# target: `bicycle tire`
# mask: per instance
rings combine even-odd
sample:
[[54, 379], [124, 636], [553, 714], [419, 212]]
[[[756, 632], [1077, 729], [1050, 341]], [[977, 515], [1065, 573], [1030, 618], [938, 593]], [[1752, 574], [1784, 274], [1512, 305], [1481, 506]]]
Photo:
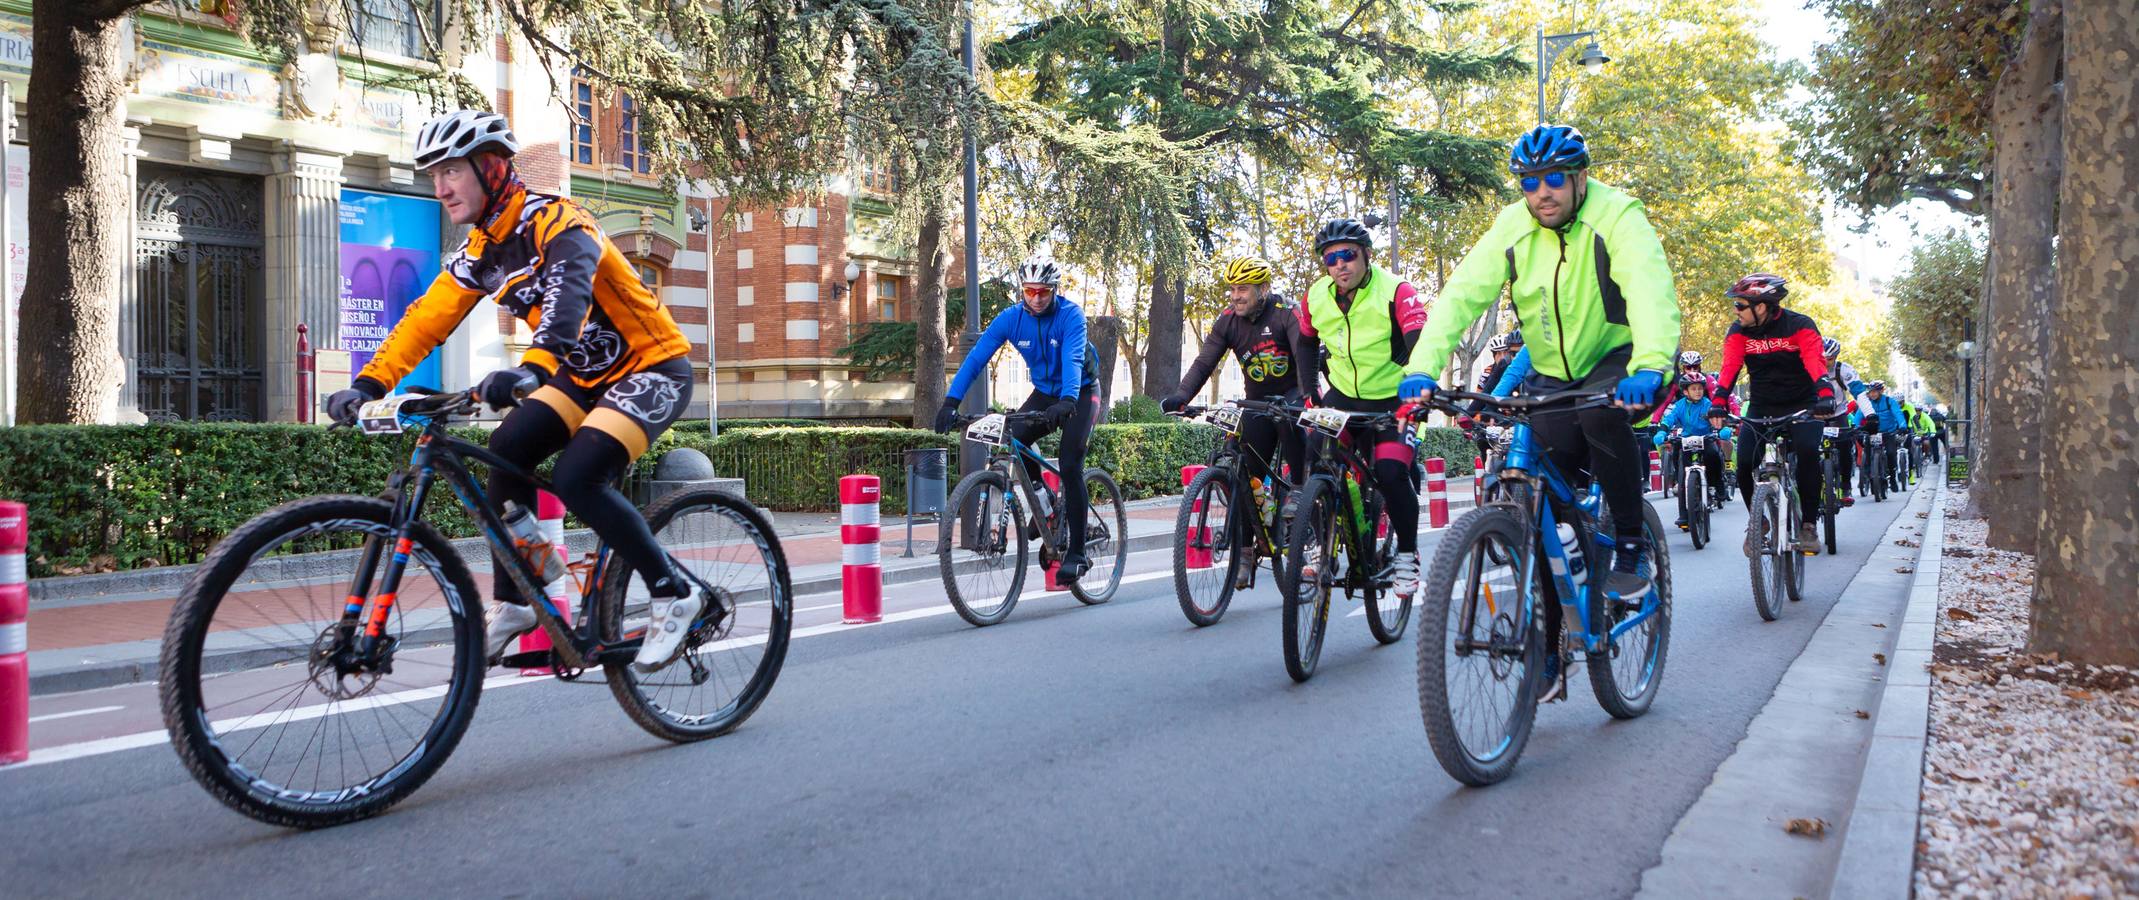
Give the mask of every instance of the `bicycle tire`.
[[[1030, 550], [1025, 536], [1027, 525], [1026, 513], [1010, 491], [1008, 478], [998, 471], [987, 469], [963, 477], [947, 500], [947, 522], [939, 527], [937, 553], [941, 577], [954, 610], [972, 626], [983, 627], [1004, 621], [1017, 604], [1029, 564]], [[954, 523], [965, 524], [962, 512], [968, 499], [988, 500], [991, 491], [1000, 507], [983, 511], [983, 516], [1002, 517], [1008, 520], [981, 524], [982, 538], [1001, 543], [1000, 552], [1008, 556], [1008, 566], [989, 566], [988, 553], [969, 561], [954, 560]], [[992, 593], [992, 588], [983, 592], [981, 583], [962, 587], [958, 584], [961, 566], [969, 570], [962, 574], [978, 575], [993, 571], [1006, 572], [1009, 579], [1003, 596], [993, 608], [975, 602], [993, 597], [967, 597], [967, 593]]]
[[1681, 490], [1680, 506], [1687, 523], [1687, 530], [1693, 549], [1702, 550], [1708, 542], [1707, 526], [1709, 497], [1703, 471], [1690, 467], [1685, 472], [1685, 482]]
[[[1282, 633], [1285, 671], [1296, 682], [1304, 682], [1313, 677], [1326, 631], [1333, 581], [1330, 571], [1341, 549], [1338, 528], [1350, 526], [1338, 520], [1344, 514], [1332, 480], [1313, 479], [1302, 490], [1287, 550], [1290, 589], [1284, 595]], [[1304, 571], [1311, 551], [1320, 562], [1311, 580]]]
[[[1121, 489], [1111, 475], [1102, 469], [1087, 468], [1084, 475], [1088, 500], [1086, 548], [1090, 567], [1070, 588], [1071, 595], [1086, 605], [1100, 605], [1111, 599], [1118, 589], [1125, 568], [1129, 539], [1128, 527]], [[1094, 536], [1093, 525], [1102, 525], [1108, 530], [1105, 536]], [[1091, 499], [1102, 494], [1108, 499], [1103, 503]], [[1101, 588], [1093, 588], [1094, 581], [1104, 584]], [[1111, 518], [1106, 512], [1109, 507], [1112, 511]]]
[[[697, 544], [682, 564], [708, 561], [708, 552], [740, 551], [746, 538], [766, 576], [764, 584], [737, 584], [732, 578], [748, 574], [749, 561], [708, 567], [714, 574], [702, 575], [733, 611], [719, 627], [701, 626], [707, 633], [691, 635], [677, 661], [653, 673], [639, 673], [624, 659], [605, 659], [603, 666], [611, 693], [630, 719], [652, 735], [681, 744], [725, 735], [746, 721], [765, 700], [781, 672], [791, 636], [793, 608], [792, 583], [782, 547], [769, 517], [747, 501], [708, 487], [674, 492], [655, 500], [642, 514], [662, 545], [672, 551]], [[762, 652], [730, 699], [704, 713], [686, 712], [682, 705], [700, 696], [704, 683], [713, 679], [699, 658], [731, 644], [738, 652], [756, 644], [758, 636], [736, 634], [744, 606], [756, 607], [739, 599], [763, 591], [767, 619], [763, 632]], [[634, 578], [627, 562], [614, 553], [602, 576], [596, 612], [605, 644], [623, 640]], [[740, 527], [741, 535], [705, 534], [698, 541], [679, 540], [687, 535], [662, 536], [683, 514], [703, 509]], [[648, 680], [685, 674], [693, 681], [672, 709], [661, 701], [666, 685]]]
[[[1371, 586], [1367, 591], [1365, 601], [1366, 617], [1370, 632], [1379, 644], [1388, 645], [1400, 640], [1407, 628], [1415, 597], [1396, 595], [1393, 590], [1386, 592]], [[1375, 541], [1375, 558], [1384, 561], [1394, 560], [1396, 541], [1393, 525], [1388, 534]], [[1388, 521], [1385, 512], [1381, 521]]]
[[[1451, 778], [1469, 786], [1486, 786], [1506, 779], [1513, 771], [1534, 726], [1538, 687], [1548, 649], [1541, 631], [1543, 615], [1506, 615], [1490, 602], [1491, 591], [1472, 591], [1485, 565], [1507, 570], [1509, 561], [1535, 552], [1535, 538], [1524, 531], [1522, 515], [1506, 507], [1478, 507], [1464, 514], [1443, 534], [1422, 583], [1417, 659], [1418, 695], [1421, 716], [1434, 757]], [[1475, 753], [1460, 732], [1459, 715], [1451, 699], [1449, 670], [1452, 659], [1468, 660], [1478, 652], [1461, 653], [1453, 645], [1460, 635], [1463, 609], [1456, 605], [1458, 576], [1463, 576], [1462, 598], [1472, 608], [1483, 593], [1494, 623], [1485, 630], [1489, 647], [1494, 633], [1525, 631], [1521, 648], [1503, 673], [1495, 673], [1492, 658], [1484, 659], [1484, 671], [1498, 683], [1513, 678], [1508, 710], [1498, 735], [1486, 735], [1491, 746]], [[1545, 567], [1533, 555], [1528, 569], [1531, 580], [1530, 597], [1543, 598], [1542, 586], [1537, 580]], [[1519, 597], [1524, 592], [1519, 585], [1512, 593]]]
[[[410, 750], [368, 781], [346, 786], [315, 803], [320, 790], [301, 791], [271, 782], [275, 752], [272, 748], [265, 763], [242, 764], [231, 756], [218, 734], [220, 723], [231, 735], [246, 730], [272, 730], [283, 713], [325, 723], [338, 715], [333, 697], [323, 707], [297, 707], [307, 696], [297, 692], [287, 705], [279, 695], [268, 705], [281, 707], [276, 719], [260, 721], [266, 710], [213, 722], [203, 700], [203, 657], [215, 612], [231, 594], [233, 583], [258, 557], [322, 524], [352, 525], [381, 539], [391, 533], [393, 503], [377, 497], [323, 495], [288, 502], [255, 516], [218, 542], [182, 588], [165, 629], [158, 668], [160, 709], [174, 749], [186, 770], [217, 800], [236, 811], [271, 825], [309, 829], [338, 825], [378, 815], [410, 795], [436, 773], [464, 735], [479, 702], [485, 665], [482, 655], [484, 622], [475, 582], [453, 545], [427, 522], [418, 521], [410, 531], [411, 561], [432, 572], [443, 594], [453, 657], [446, 668], [451, 678], [438, 711]], [[357, 705], [350, 712], [407, 706], [382, 700]], [[298, 657], [306, 662], [308, 684], [318, 687], [308, 651]], [[347, 582], [327, 588], [331, 594], [346, 594]], [[301, 759], [290, 771], [293, 779], [305, 768]], [[251, 746], [237, 752], [239, 759], [249, 756]]]
[[1773, 482], [1763, 482], [1756, 487], [1748, 519], [1748, 544], [1757, 549], [1748, 560], [1752, 585], [1752, 603], [1763, 621], [1774, 621], [1778, 619], [1785, 589], [1776, 568], [1782, 565], [1778, 546], [1782, 538], [1775, 536], [1782, 525], [1780, 507], [1777, 501], [1777, 488]]
[[[1646, 713], [1657, 696], [1668, 655], [1673, 607], [1672, 573], [1669, 552], [1660, 518], [1651, 506], [1643, 505], [1643, 518], [1650, 550], [1647, 576], [1657, 597], [1656, 611], [1648, 620], [1611, 643], [1608, 652], [1588, 655], [1587, 666], [1593, 693], [1600, 706], [1615, 719], [1634, 719]], [[1643, 632], [1651, 637], [1646, 647], [1642, 647], [1641, 677], [1631, 677], [1635, 673], [1621, 671], [1620, 662], [1630, 659], [1621, 643]], [[1606, 633], [1622, 618], [1615, 603], [1592, 602], [1593, 616], [1602, 619], [1600, 633]], [[1631, 693], [1620, 689], [1623, 681], [1634, 680], [1637, 688]]]
[[[1207, 467], [1196, 475], [1185, 490], [1177, 513], [1174, 535], [1173, 570], [1177, 599], [1183, 615], [1196, 627], [1206, 627], [1219, 621], [1227, 610], [1234, 591], [1235, 572], [1240, 555], [1226, 541], [1214, 539], [1210, 564], [1200, 569], [1189, 568], [1189, 554], [1192, 542], [1190, 535], [1209, 527], [1211, 504], [1215, 496], [1224, 495], [1225, 512], [1217, 529], [1231, 528], [1234, 495], [1229, 465], [1220, 464]], [[1221, 484], [1219, 492], [1213, 493], [1212, 483]], [[1225, 562], [1221, 565], [1216, 558], [1221, 552]], [[1196, 510], [1200, 499], [1202, 511]]]

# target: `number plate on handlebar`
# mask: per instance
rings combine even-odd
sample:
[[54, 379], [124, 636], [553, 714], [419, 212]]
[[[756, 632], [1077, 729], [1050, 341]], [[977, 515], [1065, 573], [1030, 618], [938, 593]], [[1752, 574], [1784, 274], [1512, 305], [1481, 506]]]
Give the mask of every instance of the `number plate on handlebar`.
[[1884, 439], [1884, 434], [1868, 434], [1865, 439], [1867, 443], [1872, 446], [1878, 446], [1883, 445]]
[[1697, 452], [1704, 448], [1706, 440], [1706, 436], [1699, 436], [1689, 435], [1681, 438], [1681, 446], [1684, 451], [1689, 452]]
[[1307, 410], [1299, 417], [1302, 423], [1332, 436], [1341, 436], [1350, 416], [1347, 412], [1328, 407], [1317, 407]]
[[1238, 430], [1242, 414], [1242, 410], [1238, 406], [1226, 404], [1208, 410], [1205, 417], [1208, 422], [1228, 432], [1234, 432]]
[[1823, 429], [1823, 433], [1826, 438], [1838, 438], [1841, 433], [1841, 429], [1836, 426], [1830, 426]]
[[412, 400], [418, 399], [420, 395], [405, 394], [392, 396], [366, 403], [359, 407], [358, 422], [361, 432], [365, 434], [397, 434], [404, 430], [399, 411], [401, 406]]
[[1001, 413], [986, 415], [969, 425], [964, 434], [966, 440], [991, 446], [1005, 446], [1006, 417]]

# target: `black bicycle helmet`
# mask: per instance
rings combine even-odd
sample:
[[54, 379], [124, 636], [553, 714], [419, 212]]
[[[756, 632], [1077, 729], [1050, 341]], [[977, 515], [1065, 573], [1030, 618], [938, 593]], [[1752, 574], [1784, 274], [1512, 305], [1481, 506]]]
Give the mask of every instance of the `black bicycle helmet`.
[[1763, 302], [1780, 305], [1788, 294], [1785, 278], [1773, 274], [1755, 273], [1739, 279], [1727, 293], [1728, 297], [1755, 302]]
[[1317, 234], [1315, 240], [1315, 253], [1319, 255], [1332, 245], [1340, 243], [1355, 243], [1371, 253], [1373, 246], [1373, 239], [1367, 228], [1357, 220], [1346, 218], [1341, 218], [1328, 221]]

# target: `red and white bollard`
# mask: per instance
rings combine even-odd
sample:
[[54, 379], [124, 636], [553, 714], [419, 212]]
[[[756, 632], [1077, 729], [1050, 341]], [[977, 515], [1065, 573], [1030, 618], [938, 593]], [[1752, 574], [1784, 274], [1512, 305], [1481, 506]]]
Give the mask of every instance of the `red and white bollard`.
[[1663, 490], [1663, 477], [1660, 456], [1659, 452], [1651, 451], [1649, 455], [1649, 490], [1653, 492], [1659, 492]]
[[[1063, 497], [1060, 478], [1054, 471], [1042, 471], [1044, 485], [1055, 494], [1058, 514], [1066, 514], [1066, 510], [1062, 509]], [[1045, 570], [1045, 590], [1052, 592], [1066, 590], [1068, 586], [1058, 582], [1058, 573], [1061, 561], [1057, 560], [1048, 564]], [[1043, 521], [1041, 527], [1046, 528]]]
[[1435, 529], [1447, 528], [1449, 521], [1449, 503], [1447, 495], [1446, 468], [1445, 459], [1437, 457], [1425, 459], [1426, 479], [1426, 494], [1428, 502], [1429, 527]]
[[1483, 477], [1485, 461], [1482, 457], [1474, 457], [1473, 497], [1472, 502], [1473, 506], [1483, 505]]
[[0, 766], [28, 759], [29, 693], [27, 649], [27, 627], [28, 597], [26, 581], [27, 512], [25, 504], [0, 500]]
[[[1184, 554], [1186, 568], [1195, 569], [1205, 569], [1211, 566], [1210, 542], [1208, 538], [1208, 526], [1198, 526], [1199, 534], [1184, 535], [1182, 539], [1189, 542]], [[1183, 466], [1181, 470], [1181, 484], [1186, 488], [1200, 472], [1204, 470], [1205, 466], [1199, 464]], [[1192, 513], [1201, 513], [1204, 509], [1204, 500], [1199, 498], [1193, 502]]]
[[[564, 536], [564, 518], [566, 511], [560, 499], [547, 491], [538, 491], [537, 504], [537, 519], [540, 532], [557, 554], [561, 562], [569, 563]], [[548, 597], [563, 624], [570, 625], [573, 580], [568, 575], [552, 584], [557, 592]], [[554, 647], [546, 630], [539, 627], [520, 637], [519, 650], [524, 653], [549, 650]], [[530, 677], [556, 674], [552, 666], [522, 667], [519, 674]]]
[[848, 625], [880, 622], [883, 580], [880, 562], [880, 479], [873, 475], [859, 474], [840, 479], [843, 619]]

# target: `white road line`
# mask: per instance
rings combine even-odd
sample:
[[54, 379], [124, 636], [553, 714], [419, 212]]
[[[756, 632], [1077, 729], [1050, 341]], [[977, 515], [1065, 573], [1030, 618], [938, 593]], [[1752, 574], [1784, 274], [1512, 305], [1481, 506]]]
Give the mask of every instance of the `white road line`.
[[34, 716], [28, 719], [28, 723], [37, 723], [81, 716], [98, 714], [122, 710], [124, 706], [105, 706], [99, 707]]
[[[29, 759], [0, 771], [15, 771], [41, 765], [132, 750], [169, 742], [166, 731], [158, 730], [33, 750]], [[311, 719], [333, 714], [440, 697], [445, 686], [434, 686], [333, 704], [319, 704], [269, 716], [272, 721], [284, 723]], [[886, 614], [879, 623], [855, 624], [837, 622], [797, 629], [790, 633], [790, 640], [954, 613], [954, 608], [947, 603]], [[524, 685], [546, 683], [552, 678], [487, 677], [482, 689], [486, 692]], [[218, 733], [271, 724], [260, 715], [215, 722]], [[1121, 578], [1121, 586], [1172, 577], [1170, 569]], [[1067, 590], [1028, 594], [1020, 600], [1066, 596]], [[713, 647], [724, 649], [728, 642]], [[88, 714], [83, 712], [58, 715]]]

